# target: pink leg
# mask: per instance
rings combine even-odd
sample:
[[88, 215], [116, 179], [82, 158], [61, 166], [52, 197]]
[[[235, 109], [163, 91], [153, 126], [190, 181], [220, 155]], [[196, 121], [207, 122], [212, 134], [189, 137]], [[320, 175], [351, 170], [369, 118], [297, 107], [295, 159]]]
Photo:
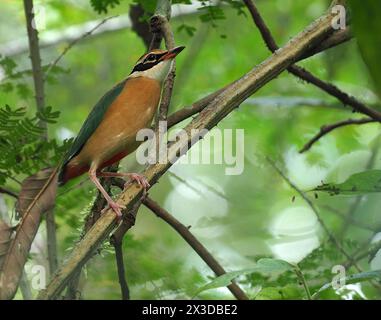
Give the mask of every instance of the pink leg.
[[97, 176], [102, 177], [128, 177], [131, 181], [135, 181], [146, 190], [146, 189], [150, 187], [150, 185], [148, 181], [145, 176], [137, 173], [128, 173], [110, 172], [101, 172], [97, 173]]
[[123, 209], [126, 207], [116, 203], [109, 195], [103, 187], [97, 178], [96, 170], [92, 169], [90, 169], [89, 174], [91, 180], [102, 194], [106, 200], [110, 208], [116, 213], [118, 221], [119, 220], [120, 220], [122, 216], [121, 209]]

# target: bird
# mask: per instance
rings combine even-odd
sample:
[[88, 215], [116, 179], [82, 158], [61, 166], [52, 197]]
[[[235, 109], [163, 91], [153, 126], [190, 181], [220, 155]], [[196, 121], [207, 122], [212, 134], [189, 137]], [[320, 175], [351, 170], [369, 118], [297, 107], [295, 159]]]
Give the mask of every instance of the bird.
[[63, 185], [68, 181], [87, 172], [91, 180], [106, 200], [108, 205], [115, 213], [118, 219], [121, 219], [123, 206], [116, 203], [102, 186], [98, 177], [126, 177], [142, 186], [145, 190], [150, 186], [147, 180], [143, 175], [136, 173], [104, 172], [103, 169], [122, 159], [136, 150], [141, 142], [137, 141], [136, 136], [139, 130], [150, 127], [160, 101], [163, 84], [169, 73], [172, 64], [175, 58], [185, 47], [179, 46], [169, 50], [154, 49], [140, 57], [129, 75], [101, 97], [87, 117], [74, 141], [62, 160], [58, 175], [58, 185]]

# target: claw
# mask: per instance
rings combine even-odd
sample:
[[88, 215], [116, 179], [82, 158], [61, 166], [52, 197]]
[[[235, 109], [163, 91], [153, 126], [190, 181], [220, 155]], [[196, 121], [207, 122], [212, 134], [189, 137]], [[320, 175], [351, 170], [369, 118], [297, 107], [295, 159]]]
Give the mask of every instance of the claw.
[[146, 189], [150, 187], [150, 185], [146, 177], [143, 175], [136, 173], [132, 173], [128, 174], [130, 178], [130, 182], [129, 180], [125, 185], [126, 186], [130, 183], [134, 181], [136, 181], [139, 185], [143, 187], [143, 188], [146, 193]]
[[101, 212], [102, 213], [106, 212], [110, 208], [115, 212], [118, 223], [122, 218], [122, 214], [121, 209], [125, 209], [127, 207], [119, 204], [113, 201], [112, 202], [108, 202], [108, 206], [104, 208]]

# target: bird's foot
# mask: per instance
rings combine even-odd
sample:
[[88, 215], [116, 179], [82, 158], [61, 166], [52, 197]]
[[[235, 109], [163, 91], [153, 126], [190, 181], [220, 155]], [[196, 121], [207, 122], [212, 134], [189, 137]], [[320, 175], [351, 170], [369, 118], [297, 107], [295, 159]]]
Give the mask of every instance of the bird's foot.
[[136, 181], [139, 185], [143, 187], [145, 191], [150, 187], [150, 185], [147, 179], [144, 175], [136, 173], [128, 173], [128, 177], [130, 178], [130, 182], [129, 180], [125, 185], [125, 187], [131, 183], [131, 182]]
[[125, 209], [127, 207], [123, 205], [121, 205], [113, 201], [109, 201], [107, 206], [101, 211], [102, 214], [107, 211], [107, 210], [111, 208], [114, 212], [115, 212], [118, 223], [122, 218], [122, 214], [121, 209]]

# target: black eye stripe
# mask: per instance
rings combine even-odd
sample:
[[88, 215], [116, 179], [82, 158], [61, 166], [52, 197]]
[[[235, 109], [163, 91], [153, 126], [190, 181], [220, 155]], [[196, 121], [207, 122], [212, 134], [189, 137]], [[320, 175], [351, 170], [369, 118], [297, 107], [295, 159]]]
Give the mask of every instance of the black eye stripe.
[[135, 66], [131, 73], [131, 74], [136, 71], [144, 71], [149, 69], [161, 62], [160, 59], [160, 58], [164, 56], [167, 52], [162, 52], [164, 53], [160, 53], [154, 54], [152, 53], [147, 55], [142, 62], [141, 62], [136, 65]]
[[131, 73], [135, 72], [136, 71], [144, 71], [149, 69], [158, 63], [156, 62], [146, 62], [144, 63], [140, 63], [135, 66]]

